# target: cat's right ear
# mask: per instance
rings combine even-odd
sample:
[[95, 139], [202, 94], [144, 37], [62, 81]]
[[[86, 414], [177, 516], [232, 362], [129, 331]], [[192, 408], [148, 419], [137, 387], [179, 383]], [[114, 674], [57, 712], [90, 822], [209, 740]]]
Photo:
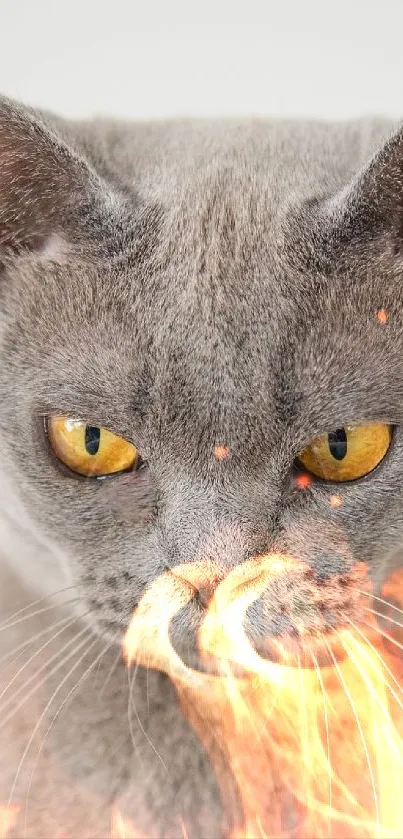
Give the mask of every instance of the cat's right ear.
[[373, 241], [378, 234], [385, 234], [395, 243], [396, 247], [403, 249], [403, 126], [396, 131], [363, 166], [353, 179], [338, 193], [321, 206], [326, 218], [331, 222], [329, 227], [330, 243], [341, 246], [359, 241], [368, 243], [368, 236]]
[[0, 262], [6, 253], [46, 248], [47, 243], [59, 235], [68, 236], [80, 222], [85, 226], [91, 208], [106, 198], [107, 188], [98, 175], [64, 135], [63, 128], [54, 128], [32, 110], [0, 96]]

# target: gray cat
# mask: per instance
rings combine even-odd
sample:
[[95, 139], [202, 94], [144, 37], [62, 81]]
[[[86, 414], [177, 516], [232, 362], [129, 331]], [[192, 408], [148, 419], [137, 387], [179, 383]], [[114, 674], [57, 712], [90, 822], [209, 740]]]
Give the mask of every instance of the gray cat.
[[[123, 633], [145, 589], [162, 573], [206, 557], [219, 570], [204, 581], [172, 627], [172, 643], [196, 667], [195, 629], [219, 580], [245, 559], [274, 550], [299, 556], [307, 566], [304, 609], [298, 612], [308, 632], [317, 633], [319, 602], [309, 595], [322, 587], [321, 625], [325, 633], [345, 616], [358, 619], [354, 563], [367, 562], [377, 587], [398, 559], [403, 540], [403, 361], [403, 291], [401, 283], [403, 218], [403, 135], [387, 120], [336, 123], [251, 120], [182, 120], [132, 124], [103, 120], [71, 123], [3, 99], [0, 103], [0, 464], [1, 592], [0, 805], [19, 805], [10, 837], [109, 837], [111, 810], [120, 809], [145, 837], [181, 837], [184, 823], [190, 837], [219, 837], [232, 827], [234, 814], [226, 814], [208, 758], [179, 709], [171, 679], [156, 670], [128, 669], [119, 656]], [[266, 637], [296, 636], [295, 617], [301, 580], [281, 595], [274, 587], [248, 614], [248, 634], [258, 650]], [[357, 425], [372, 436], [347, 470], [350, 437]], [[335, 493], [343, 500], [338, 507], [329, 502]], [[297, 478], [307, 473], [310, 477], [303, 487]], [[319, 446], [327, 445], [325, 467]]]

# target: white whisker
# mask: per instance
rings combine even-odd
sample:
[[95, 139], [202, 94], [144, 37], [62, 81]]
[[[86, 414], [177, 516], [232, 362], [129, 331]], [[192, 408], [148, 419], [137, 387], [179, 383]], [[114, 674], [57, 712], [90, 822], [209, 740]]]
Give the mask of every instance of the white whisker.
[[[168, 773], [168, 769], [162, 757], [159, 753], [157, 749], [146, 731], [142, 723], [138, 713], [135, 701], [133, 701], [133, 695], [134, 677], [129, 684], [129, 702], [130, 708], [133, 708], [139, 728], [160, 761], [167, 773]], [[134, 745], [132, 722], [130, 728], [133, 744]], [[135, 676], [137, 675], [138, 669], [138, 665], [136, 665], [136, 669]], [[130, 719], [130, 713], [129, 716]]]
[[[68, 672], [55, 690], [36, 723], [32, 733], [21, 757], [13, 783], [11, 789], [7, 805], [9, 808], [12, 804], [12, 800], [14, 793], [24, 761], [36, 732], [45, 714], [59, 691], [76, 667], [82, 660], [97, 640], [96, 638], [95, 640]], [[88, 635], [89, 631], [87, 631], [87, 636], [75, 649], [72, 654], [75, 655], [84, 645], [88, 643]], [[66, 663], [71, 657], [70, 654], [62, 663]]]
[[[348, 656], [350, 661], [352, 661], [371, 694], [376, 701], [387, 723], [390, 723], [390, 716], [385, 706], [367, 675], [353, 651], [346, 646], [341, 638], [341, 642]], [[403, 767], [403, 755], [398, 750], [393, 742], [394, 750]], [[380, 675], [385, 685], [389, 688], [389, 683], [384, 678], [378, 669], [376, 671], [377, 675]], [[356, 644], [358, 643], [350, 633], [349, 634], [350, 641]], [[370, 661], [369, 655], [366, 660]], [[360, 652], [364, 652], [362, 648]]]
[[123, 660], [122, 657], [122, 652], [120, 649], [111, 667], [100, 692], [100, 696], [102, 696], [119, 662], [119, 661]]
[[[302, 734], [301, 750], [303, 763], [305, 767], [309, 767], [309, 756], [310, 752], [309, 747], [309, 739], [307, 714], [306, 695], [305, 687], [301, 665], [300, 656], [297, 654], [299, 683], [300, 683], [301, 700], [300, 707], [302, 706], [303, 716], [303, 725], [299, 727], [300, 734]], [[308, 773], [304, 773], [302, 780], [304, 791], [304, 801], [308, 803], [307, 785], [308, 787]]]
[[[4, 689], [0, 693], [0, 701], [4, 695], [21, 674], [43, 650], [47, 647], [61, 634], [68, 628], [80, 619], [76, 617], [68, 620], [67, 626], [64, 625], [55, 633], [37, 650], [30, 657], [20, 668], [9, 681]], [[7, 706], [7, 702], [6, 702], [2, 710]], [[40, 672], [38, 670], [34, 677]], [[25, 688], [29, 681], [23, 686]], [[14, 699], [18, 692], [13, 698]]]
[[[367, 607], [365, 610], [370, 613], [387, 621], [400, 628], [403, 628], [403, 624], [385, 615]], [[396, 640], [391, 637], [387, 639], [396, 644], [399, 648], [403, 650], [403, 645], [399, 644]], [[381, 629], [377, 627], [377, 631], [381, 633]], [[385, 637], [389, 637], [386, 634]]]
[[[14, 663], [27, 649], [37, 642], [40, 638], [49, 633], [63, 624], [67, 624], [70, 620], [70, 617], [65, 617], [47, 626], [31, 637], [27, 638], [17, 646], [8, 651], [0, 660], [0, 664], [7, 662], [6, 667]], [[11, 661], [7, 661], [13, 656], [14, 656]]]
[[341, 684], [351, 707], [361, 739], [368, 768], [373, 795], [375, 811], [375, 818], [378, 834], [380, 825], [379, 818], [379, 807], [375, 779], [368, 749], [363, 730], [351, 693], [341, 671], [330, 645], [325, 641], [325, 642]]
[[0, 623], [0, 630], [10, 621], [17, 617], [28, 610], [33, 608], [33, 606], [39, 606], [39, 604], [44, 602], [52, 597], [56, 597], [58, 594], [62, 594], [66, 591], [69, 591], [76, 587], [73, 585], [62, 588], [57, 591], [53, 591], [52, 594], [47, 594], [43, 597], [39, 597], [37, 600], [33, 600], [26, 606], [24, 606], [20, 609], [19, 609], [3, 621], [3, 623]]
[[330, 814], [332, 811], [332, 777], [331, 766], [330, 747], [329, 724], [327, 706], [326, 695], [321, 670], [314, 652], [311, 650], [311, 655], [320, 686], [323, 700], [323, 707], [326, 737], [326, 738], [328, 773], [329, 783], [329, 806], [328, 829], [328, 836], [331, 837], [331, 821]]
[[60, 654], [85, 633], [90, 634], [89, 628], [85, 627], [59, 651], [33, 675], [11, 699], [6, 702], [4, 707], [14, 703], [17, 696], [26, 689], [26, 686], [32, 682], [41, 673], [45, 671], [44, 678], [38, 684], [34, 685], [32, 690], [25, 694], [21, 702], [13, 708], [12, 712], [3, 717], [3, 709], [0, 709], [0, 731], [4, 728], [13, 717], [37, 691], [41, 687], [48, 677], [52, 676], [63, 666], [65, 662], [69, 660], [75, 652], [74, 650], [47, 673], [46, 669], [51, 662], [58, 658]]
[[[49, 725], [44, 735], [33, 766], [28, 787], [26, 794], [25, 805], [25, 833], [27, 824], [28, 804], [30, 792], [36, 768], [45, 744], [47, 738], [54, 724], [67, 703], [79, 686], [89, 674], [94, 666], [100, 662], [102, 658], [110, 647], [113, 642], [109, 642], [100, 653], [86, 669], [74, 685], [60, 704]], [[78, 666], [89, 653], [98, 640], [96, 637], [79, 659], [68, 672], [53, 694], [37, 723], [24, 752], [19, 765], [11, 793], [12, 797], [25, 757], [28, 752], [33, 739], [38, 728], [47, 710], [50, 706], [63, 685]]]
[[[139, 670], [139, 665], [137, 661], [134, 669], [127, 667], [128, 689], [128, 705], [127, 709], [129, 730], [132, 743], [137, 755], [137, 759], [142, 763], [142, 759], [139, 751], [133, 727], [133, 722], [131, 714], [132, 690], [137, 674]], [[135, 710], [136, 710], [135, 702], [133, 703]]]
[[[353, 626], [353, 628], [362, 638], [371, 649], [381, 663], [382, 667], [386, 670], [400, 693], [403, 693], [403, 687], [400, 685], [392, 671], [384, 660], [379, 652], [371, 641], [366, 637], [364, 632], [353, 622], [345, 615], [345, 619]], [[403, 703], [396, 693], [392, 686], [385, 679], [385, 681], [395, 700], [402, 710], [403, 712]], [[372, 629], [371, 625], [364, 622], [368, 627]]]
[[395, 610], [403, 615], [403, 610], [399, 607], [391, 602], [374, 594], [369, 592], [363, 591], [354, 587], [351, 587], [351, 590], [361, 595], [366, 596], [371, 599], [379, 602], [386, 606]]
[[[1, 631], [4, 632], [26, 621], [55, 609], [60, 609], [60, 604], [53, 604], [50, 606], [44, 607], [31, 613], [21, 616], [15, 620], [6, 624], [1, 627]], [[71, 605], [71, 604], [79, 601], [79, 598], [74, 598], [74, 599], [67, 601], [62, 605]]]
[[[4, 629], [10, 628], [22, 620], [26, 620], [49, 609], [57, 608], [63, 605], [80, 600], [80, 597], [76, 597], [71, 600], [53, 604], [43, 610], [41, 609], [31, 612], [27, 611], [33, 607], [42, 603], [49, 599], [68, 590], [74, 589], [75, 585], [72, 585], [54, 592], [50, 595], [38, 599], [15, 612], [0, 624], [0, 632]], [[25, 616], [23, 612], [29, 612]]]

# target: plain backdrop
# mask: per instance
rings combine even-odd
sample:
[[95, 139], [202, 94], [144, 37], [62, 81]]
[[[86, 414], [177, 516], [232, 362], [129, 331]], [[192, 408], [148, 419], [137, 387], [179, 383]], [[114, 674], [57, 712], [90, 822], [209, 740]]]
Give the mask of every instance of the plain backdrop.
[[403, 0], [251, 0], [77, 0], [0, 0], [0, 92], [72, 116], [87, 116], [100, 113], [139, 118], [173, 115], [282, 114], [339, 117], [369, 113], [403, 115]]

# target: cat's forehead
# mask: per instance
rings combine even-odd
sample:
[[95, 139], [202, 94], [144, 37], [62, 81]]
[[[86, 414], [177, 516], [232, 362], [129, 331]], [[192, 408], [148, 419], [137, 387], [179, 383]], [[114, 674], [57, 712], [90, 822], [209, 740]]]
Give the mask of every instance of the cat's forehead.
[[[20, 351], [26, 365], [47, 367], [42, 389], [51, 408], [73, 412], [130, 433], [133, 412], [145, 414], [154, 428], [191, 432], [230, 439], [235, 424], [257, 444], [300, 423], [302, 437], [334, 422], [364, 418], [379, 405], [401, 326], [399, 299], [401, 295], [395, 258], [387, 247], [362, 246], [330, 262], [322, 259], [321, 247], [328, 231], [319, 231], [310, 209], [312, 195], [327, 184], [322, 160], [310, 174], [307, 154], [296, 155], [297, 139], [293, 140], [294, 178], [263, 145], [251, 150], [245, 140], [230, 152], [209, 154], [209, 164], [195, 167], [195, 152], [181, 166], [173, 161], [160, 176], [149, 172], [151, 190], [140, 184], [140, 209], [125, 217], [118, 232], [110, 228], [110, 244], [94, 239], [88, 252], [70, 241], [59, 258], [54, 243], [37, 256], [18, 263], [12, 288], [9, 346]], [[377, 319], [377, 311], [387, 310], [388, 325]], [[130, 228], [137, 211], [142, 218]]]
[[[70, 410], [128, 433], [135, 413], [144, 415], [152, 429], [175, 431], [180, 446], [182, 434], [232, 440], [241, 433], [259, 450], [270, 434], [275, 446], [287, 428], [301, 427], [301, 440], [333, 421], [361, 419], [379, 406], [393, 351], [389, 325], [377, 320], [377, 312], [385, 309], [395, 331], [400, 325], [398, 285], [382, 263], [365, 266], [363, 255], [338, 272], [321, 273], [316, 264], [289, 258], [301, 249], [301, 235], [290, 215], [276, 220], [277, 236], [265, 239], [271, 223], [254, 202], [232, 201], [234, 181], [225, 174], [218, 185], [212, 180], [198, 202], [172, 206], [148, 232], [155, 245], [138, 264], [129, 254], [107, 262], [93, 263], [65, 258], [59, 265], [45, 255], [21, 268], [14, 301], [15, 322], [10, 333], [12, 343], [33, 366], [46, 365], [43, 393], [53, 409]], [[267, 199], [260, 192], [261, 207]]]

